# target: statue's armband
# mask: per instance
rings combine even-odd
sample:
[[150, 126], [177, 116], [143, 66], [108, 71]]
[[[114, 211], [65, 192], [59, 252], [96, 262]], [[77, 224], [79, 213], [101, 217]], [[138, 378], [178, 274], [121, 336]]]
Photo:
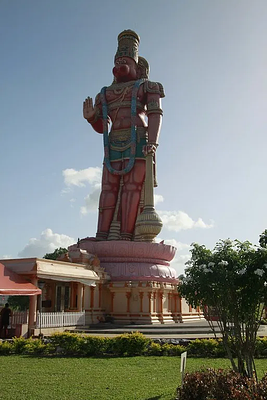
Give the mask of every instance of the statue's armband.
[[148, 102], [147, 107], [147, 111], [146, 113], [147, 115], [152, 114], [158, 114], [163, 115], [163, 111], [160, 106], [159, 101], [158, 101], [154, 99], [153, 100]]
[[147, 109], [146, 113], [147, 115], [154, 114], [158, 114], [163, 115], [163, 110], [161, 109], [160, 98], [164, 97], [165, 96], [163, 87], [160, 83], [156, 82], [146, 81], [144, 85], [144, 93], [146, 94], [147, 102]]

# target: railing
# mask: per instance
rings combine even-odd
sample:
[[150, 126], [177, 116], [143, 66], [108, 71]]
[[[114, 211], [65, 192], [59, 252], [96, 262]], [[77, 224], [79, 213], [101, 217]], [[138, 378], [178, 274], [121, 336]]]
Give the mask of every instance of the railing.
[[27, 324], [28, 322], [28, 311], [14, 311], [12, 314], [11, 320], [10, 321], [10, 325], [14, 327], [15, 326], [21, 324]]
[[43, 313], [38, 312], [37, 315], [37, 328], [40, 328], [40, 326], [43, 328], [54, 327], [77, 326], [84, 326], [85, 324], [85, 313], [84, 311], [82, 312], [41, 312]]

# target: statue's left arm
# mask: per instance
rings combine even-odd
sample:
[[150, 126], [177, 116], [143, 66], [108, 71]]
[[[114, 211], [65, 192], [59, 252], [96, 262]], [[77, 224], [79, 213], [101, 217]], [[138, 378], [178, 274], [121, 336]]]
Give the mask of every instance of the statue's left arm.
[[148, 120], [148, 145], [154, 146], [156, 148], [158, 145], [158, 141], [161, 127], [162, 119], [163, 112], [161, 106], [161, 98], [164, 97], [164, 91], [162, 86], [160, 83], [147, 81], [144, 85], [144, 90], [146, 94], [146, 102], [147, 110], [146, 112]]

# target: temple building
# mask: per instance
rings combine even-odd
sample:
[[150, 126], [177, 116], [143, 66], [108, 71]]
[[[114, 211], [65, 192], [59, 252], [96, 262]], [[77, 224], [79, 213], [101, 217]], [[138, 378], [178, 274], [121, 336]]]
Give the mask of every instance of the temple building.
[[[21, 330], [18, 334], [31, 335], [38, 335], [41, 329], [43, 334], [48, 334], [58, 331], [62, 331], [72, 327], [84, 327], [103, 322], [110, 322], [122, 324], [155, 324], [178, 323], [188, 320], [199, 319], [202, 315], [199, 310], [192, 309], [177, 293], [177, 277], [174, 269], [169, 266], [167, 260], [163, 266], [155, 262], [157, 255], [148, 254], [140, 259], [136, 253], [134, 262], [130, 262], [131, 256], [127, 247], [127, 242], [121, 247], [122, 253], [116, 255], [116, 268], [105, 255], [105, 247], [101, 246], [100, 258], [81, 248], [88, 246], [99, 250], [99, 243], [84, 240], [79, 243], [69, 247], [69, 252], [62, 256], [60, 260], [52, 260], [36, 258], [10, 259], [0, 260], [6, 270], [14, 272], [9, 285], [9, 291], [4, 291], [5, 284], [1, 280], [0, 293], [16, 294], [10, 287], [22, 278], [37, 288], [41, 289], [42, 295], [31, 293], [29, 311], [26, 318], [20, 321]], [[127, 264], [123, 262], [123, 256], [127, 252]], [[108, 255], [112, 254], [108, 249]]]

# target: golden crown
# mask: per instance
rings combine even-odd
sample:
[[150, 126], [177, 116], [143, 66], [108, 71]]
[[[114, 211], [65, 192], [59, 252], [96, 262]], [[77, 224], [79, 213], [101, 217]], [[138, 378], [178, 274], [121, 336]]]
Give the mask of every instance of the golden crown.
[[140, 38], [138, 34], [131, 30], [125, 30], [119, 34], [118, 37], [118, 46], [117, 51], [115, 56], [115, 60], [120, 57], [129, 57], [133, 59], [137, 64], [138, 62], [138, 51], [140, 40]]

